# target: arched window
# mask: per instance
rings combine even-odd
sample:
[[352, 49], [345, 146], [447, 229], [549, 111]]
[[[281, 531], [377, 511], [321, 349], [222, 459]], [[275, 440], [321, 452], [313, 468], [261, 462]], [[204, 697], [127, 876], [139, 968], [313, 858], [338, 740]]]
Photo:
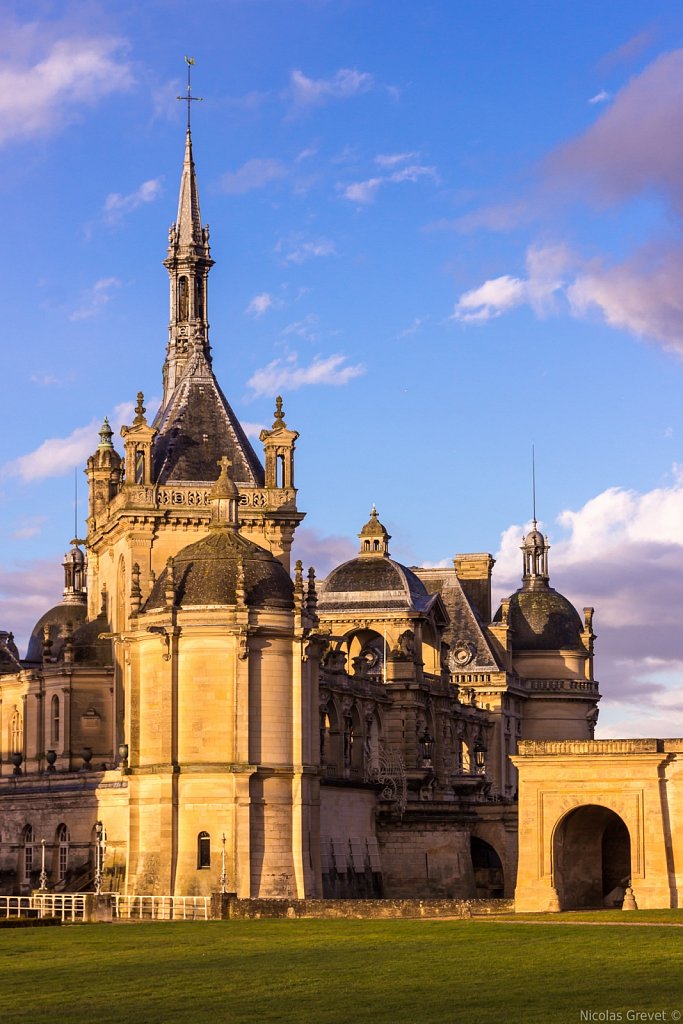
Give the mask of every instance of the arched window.
[[211, 864], [210, 837], [209, 832], [203, 831], [198, 834], [197, 869], [210, 868]]
[[189, 305], [188, 282], [186, 277], [181, 277], [178, 282], [178, 320], [187, 320], [189, 315]]
[[11, 718], [10, 725], [10, 753], [23, 753], [22, 717], [17, 707], [14, 712]]
[[50, 730], [52, 743], [58, 743], [60, 739], [60, 703], [58, 695], [53, 695], [51, 702], [51, 726]]
[[140, 484], [144, 483], [145, 471], [145, 452], [143, 448], [137, 448], [135, 452], [135, 483]]
[[68, 867], [69, 853], [70, 833], [66, 823], [59, 826], [57, 834], [58, 844], [58, 880], [61, 881], [66, 877]]
[[34, 853], [34, 834], [32, 825], [26, 825], [23, 832], [23, 840], [24, 854], [23, 858], [24, 876], [24, 882], [29, 881], [31, 873], [33, 869]]

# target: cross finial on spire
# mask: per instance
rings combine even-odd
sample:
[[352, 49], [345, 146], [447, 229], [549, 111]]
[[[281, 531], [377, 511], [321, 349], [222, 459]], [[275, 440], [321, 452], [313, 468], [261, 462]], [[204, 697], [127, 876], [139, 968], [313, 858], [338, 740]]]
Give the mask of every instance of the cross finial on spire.
[[191, 101], [202, 101], [203, 97], [191, 96], [191, 68], [195, 63], [194, 57], [185, 56], [184, 59], [187, 65], [187, 92], [186, 96], [177, 96], [176, 99], [187, 102], [187, 131], [190, 132], [191, 126]]
[[217, 464], [219, 467], [221, 475], [229, 475], [229, 471], [232, 466], [232, 460], [224, 455], [218, 460]]

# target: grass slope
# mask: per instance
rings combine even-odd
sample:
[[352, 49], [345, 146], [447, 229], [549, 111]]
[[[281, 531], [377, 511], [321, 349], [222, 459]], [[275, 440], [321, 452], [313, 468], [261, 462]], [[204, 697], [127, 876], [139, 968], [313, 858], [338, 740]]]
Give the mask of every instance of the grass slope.
[[531, 925], [470, 921], [260, 921], [76, 926], [0, 933], [0, 1020], [5, 1024], [58, 1020], [64, 1024], [158, 1024], [282, 1022], [286, 1024], [383, 1024], [452, 1024], [581, 1022], [580, 1010], [621, 1012], [627, 1021], [627, 1010], [669, 1012], [683, 1010], [682, 936], [679, 928], [658, 927], [638, 928], [580, 926], [563, 928], [543, 923]]

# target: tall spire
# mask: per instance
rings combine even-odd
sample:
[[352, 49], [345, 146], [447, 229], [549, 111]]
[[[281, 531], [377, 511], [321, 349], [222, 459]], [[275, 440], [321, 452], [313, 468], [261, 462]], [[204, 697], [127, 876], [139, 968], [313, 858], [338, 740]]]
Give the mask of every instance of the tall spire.
[[200, 98], [190, 95], [190, 69], [194, 62], [192, 58], [185, 58], [188, 68], [188, 89], [186, 98], [188, 106], [188, 122], [180, 186], [177, 219], [169, 230], [168, 255], [164, 262], [170, 276], [170, 310], [169, 339], [163, 373], [164, 395], [162, 408], [166, 405], [193, 356], [199, 353], [210, 367], [211, 361], [209, 339], [207, 288], [209, 270], [213, 264], [210, 254], [208, 225], [202, 227], [189, 117], [191, 101]]

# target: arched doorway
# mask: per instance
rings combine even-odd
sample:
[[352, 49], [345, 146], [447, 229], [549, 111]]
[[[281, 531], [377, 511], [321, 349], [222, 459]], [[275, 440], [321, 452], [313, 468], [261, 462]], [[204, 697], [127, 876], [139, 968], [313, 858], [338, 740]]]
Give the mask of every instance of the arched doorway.
[[631, 848], [629, 831], [623, 820], [613, 811], [600, 805], [585, 805], [568, 813], [556, 827], [553, 845], [554, 877], [562, 909], [621, 907], [625, 888], [630, 884], [631, 868]]
[[504, 875], [501, 861], [496, 851], [490, 844], [476, 836], [471, 836], [471, 852], [477, 899], [495, 899], [504, 897]]

